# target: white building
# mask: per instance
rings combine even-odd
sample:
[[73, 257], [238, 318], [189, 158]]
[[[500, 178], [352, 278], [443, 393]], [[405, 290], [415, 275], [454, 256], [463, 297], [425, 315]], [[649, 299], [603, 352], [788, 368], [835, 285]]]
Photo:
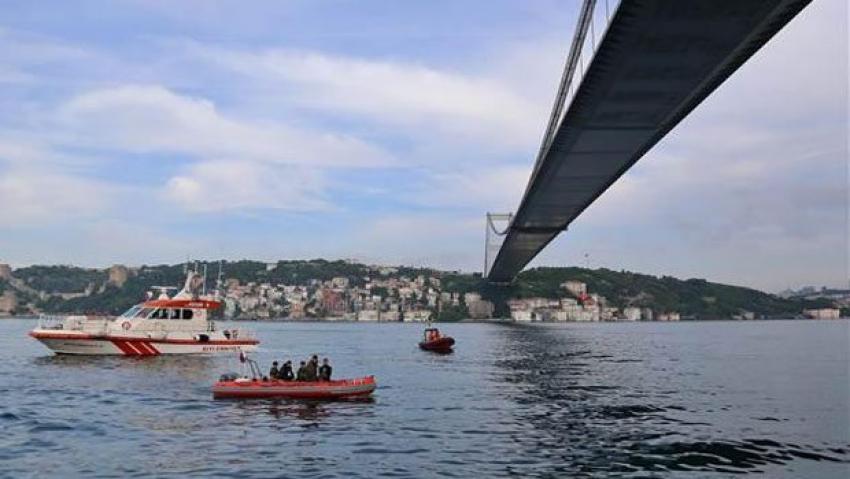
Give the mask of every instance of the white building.
[[677, 312], [670, 312], [666, 313], [659, 313], [656, 318], [657, 321], [679, 321], [680, 319], [680, 314]]
[[365, 309], [357, 312], [357, 321], [371, 322], [375, 321], [379, 321], [380, 317], [380, 312], [376, 309]]
[[480, 300], [481, 298], [480, 294], [469, 292], [471, 293], [466, 293], [463, 295], [464, 303], [468, 305], [472, 303]]
[[412, 322], [427, 322], [431, 316], [431, 312], [427, 310], [417, 310], [413, 311], [408, 311], [404, 313], [404, 317], [405, 321]]
[[600, 307], [600, 321], [616, 321], [617, 317], [618, 308], [614, 307]]
[[627, 307], [623, 309], [623, 319], [627, 321], [637, 321], [641, 319], [641, 309], [636, 307]]
[[808, 309], [803, 311], [804, 316], [811, 319], [840, 319], [840, 310], [835, 308], [821, 308], [819, 309]]
[[561, 284], [561, 287], [565, 288], [570, 293], [577, 297], [582, 297], [587, 294], [587, 287], [585, 283], [578, 281], [570, 280]]

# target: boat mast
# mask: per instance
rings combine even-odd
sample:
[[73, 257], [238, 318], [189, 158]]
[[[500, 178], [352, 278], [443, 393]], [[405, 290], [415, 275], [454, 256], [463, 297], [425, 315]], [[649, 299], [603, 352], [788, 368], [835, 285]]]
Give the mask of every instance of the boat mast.
[[202, 296], [206, 296], [207, 275], [207, 268], [208, 264], [205, 262], [203, 266], [203, 277], [202, 292]]

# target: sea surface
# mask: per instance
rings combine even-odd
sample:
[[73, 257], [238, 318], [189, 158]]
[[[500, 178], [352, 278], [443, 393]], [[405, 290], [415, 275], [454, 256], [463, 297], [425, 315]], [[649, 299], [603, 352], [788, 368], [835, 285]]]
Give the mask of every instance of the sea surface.
[[753, 473], [763, 477], [850, 478], [850, 390], [848, 321], [556, 324], [446, 324], [442, 329], [459, 341], [454, 355], [437, 355], [416, 349], [422, 326], [405, 324], [307, 323], [240, 323], [256, 330], [263, 343], [255, 357], [267, 368], [272, 359], [299, 359], [313, 353], [331, 357], [337, 378], [376, 374], [379, 385], [372, 401], [330, 402], [212, 400], [209, 387], [222, 372], [239, 370], [236, 356], [127, 358], [55, 356], [26, 334], [33, 320], [0, 319], [0, 477], [232, 477], [255, 478], [288, 477], [332, 478], [377, 477], [734, 477]]

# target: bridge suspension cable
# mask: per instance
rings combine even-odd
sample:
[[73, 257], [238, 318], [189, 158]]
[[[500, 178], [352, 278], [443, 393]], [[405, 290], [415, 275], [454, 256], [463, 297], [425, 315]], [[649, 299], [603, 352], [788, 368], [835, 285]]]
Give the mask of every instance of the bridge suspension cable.
[[612, 0], [583, 0], [574, 33], [549, 117], [528, 183], [519, 205], [503, 232], [487, 225], [488, 242], [501, 239], [502, 244], [495, 256], [488, 246], [485, 261], [487, 278], [492, 282], [507, 283], [616, 181], [804, 8], [812, 0]]
[[[501, 246], [502, 241], [497, 241], [498, 238], [503, 237], [508, 233], [513, 216], [513, 213], [486, 213], [485, 234], [485, 258], [483, 275], [487, 276], [493, 259], [493, 253], [498, 251]], [[505, 223], [504, 229], [499, 230], [495, 225], [496, 221]]]

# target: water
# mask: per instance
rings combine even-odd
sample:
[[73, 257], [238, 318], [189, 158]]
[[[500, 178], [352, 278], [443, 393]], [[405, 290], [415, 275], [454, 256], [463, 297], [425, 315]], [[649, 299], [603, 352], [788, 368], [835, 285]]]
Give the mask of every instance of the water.
[[850, 379], [848, 371], [848, 323], [807, 321], [535, 325], [457, 324], [442, 328], [459, 340], [456, 354], [440, 357], [415, 348], [422, 326], [402, 324], [256, 324], [263, 346], [256, 357], [267, 366], [273, 358], [301, 358], [310, 353], [330, 354], [338, 377], [375, 374], [380, 384], [372, 402], [212, 401], [208, 387], [220, 373], [238, 367], [234, 357], [87, 358], [54, 356], [25, 333], [34, 323], [20, 319], [0, 321], [0, 477], [379, 477], [724, 477], [759, 472], [765, 477], [850, 478]]

